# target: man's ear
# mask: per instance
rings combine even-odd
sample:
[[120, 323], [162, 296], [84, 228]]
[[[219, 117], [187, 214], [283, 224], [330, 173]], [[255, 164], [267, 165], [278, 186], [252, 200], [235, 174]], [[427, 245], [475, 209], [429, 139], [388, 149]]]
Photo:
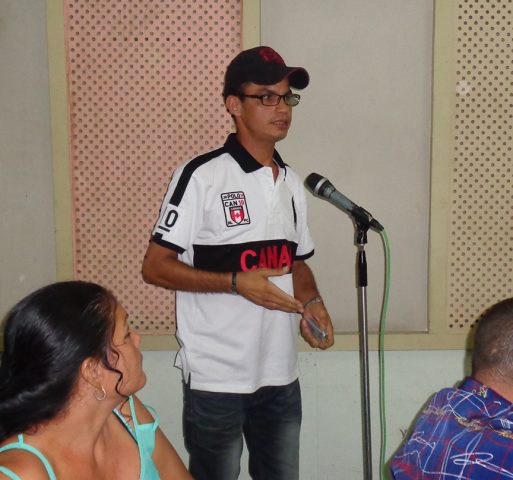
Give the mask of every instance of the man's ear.
[[102, 369], [99, 360], [91, 357], [89, 357], [83, 361], [80, 370], [81, 375], [84, 380], [91, 385], [96, 388], [101, 384], [102, 376]]
[[225, 104], [227, 111], [233, 116], [238, 116], [240, 115], [241, 105], [241, 99], [238, 97], [234, 95], [229, 95], [226, 99]]

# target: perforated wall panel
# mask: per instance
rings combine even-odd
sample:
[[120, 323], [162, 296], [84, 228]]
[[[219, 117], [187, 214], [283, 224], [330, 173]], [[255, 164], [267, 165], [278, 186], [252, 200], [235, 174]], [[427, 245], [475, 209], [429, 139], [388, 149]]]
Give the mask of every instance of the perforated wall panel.
[[241, 2], [236, 0], [149, 0], [136, 2], [129, 0], [65, 0], [65, 13], [69, 99], [70, 145], [72, 168], [74, 220], [74, 265], [77, 278], [99, 282], [113, 290], [127, 310], [135, 327], [145, 334], [165, 334], [174, 332], [174, 297], [172, 293], [143, 283], [140, 271], [149, 236], [173, 169], [181, 162], [221, 144], [231, 129], [231, 119], [225, 112], [221, 94], [224, 70], [229, 61], [240, 49], [241, 27]]
[[513, 5], [511, 0], [460, 0], [458, 7], [457, 36], [457, 75], [456, 98], [455, 148], [451, 182], [449, 269], [449, 327], [456, 330], [467, 329], [473, 326], [476, 319], [483, 310], [500, 299], [513, 296], [513, 213], [512, 160], [513, 104], [512, 37]]

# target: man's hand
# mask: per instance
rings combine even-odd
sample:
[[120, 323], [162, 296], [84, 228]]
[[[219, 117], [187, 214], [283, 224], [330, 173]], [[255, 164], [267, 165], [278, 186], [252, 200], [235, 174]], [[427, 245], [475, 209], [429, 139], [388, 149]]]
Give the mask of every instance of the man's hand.
[[301, 302], [283, 291], [267, 278], [274, 276], [280, 276], [289, 273], [290, 269], [286, 267], [281, 269], [260, 269], [237, 272], [236, 283], [238, 293], [250, 301], [256, 304], [272, 310], [280, 310], [286, 312], [302, 313], [303, 309]]
[[[334, 344], [333, 328], [331, 319], [323, 303], [321, 302], [309, 304], [304, 310], [300, 325], [300, 331], [303, 338], [311, 347], [315, 348], [326, 349], [330, 347]], [[313, 334], [306, 320], [309, 317], [313, 319], [317, 322], [320, 329], [325, 331], [327, 333], [327, 337], [323, 340], [317, 339]]]

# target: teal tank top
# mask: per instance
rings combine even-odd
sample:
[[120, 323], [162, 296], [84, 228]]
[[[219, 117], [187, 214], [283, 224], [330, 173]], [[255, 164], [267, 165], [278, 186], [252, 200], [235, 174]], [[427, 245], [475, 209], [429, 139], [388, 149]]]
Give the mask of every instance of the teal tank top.
[[158, 417], [155, 411], [152, 407], [145, 405], [152, 413], [155, 419], [153, 423], [139, 424], [137, 419], [132, 396], [129, 396], [129, 402], [134, 428], [133, 430], [120, 412], [115, 408], [114, 412], [118, 417], [135, 440], [138, 446], [141, 467], [140, 480], [161, 480], [152, 458], [152, 454], [155, 446], [155, 432], [158, 426]]
[[[132, 396], [129, 396], [129, 402], [134, 428], [131, 427], [120, 412], [114, 408], [114, 412], [137, 443], [138, 447], [141, 467], [140, 476], [140, 480], [161, 480], [152, 458], [152, 454], [155, 446], [155, 432], [158, 426], [158, 418], [153, 408], [147, 405], [144, 405], [153, 412], [155, 421], [151, 423], [139, 424], [136, 415]], [[6, 445], [0, 448], [0, 453], [4, 451], [16, 449], [24, 450], [33, 454], [41, 460], [48, 474], [49, 480], [57, 480], [56, 476], [50, 464], [43, 454], [33, 447], [25, 443], [22, 434], [18, 434], [18, 441]], [[0, 472], [4, 474], [13, 480], [22, 480], [19, 476], [0, 464]]]
[[[54, 472], [49, 462], [38, 450], [24, 442], [23, 435], [19, 433], [18, 438], [18, 442], [14, 442], [6, 445], [0, 448], [0, 452], [16, 449], [23, 450], [27, 451], [33, 454], [39, 458], [43, 464], [48, 474], [50, 480], [57, 480]], [[21, 478], [13, 472], [5, 467], [0, 465], [0, 471], [7, 476], [13, 480], [21, 480]]]

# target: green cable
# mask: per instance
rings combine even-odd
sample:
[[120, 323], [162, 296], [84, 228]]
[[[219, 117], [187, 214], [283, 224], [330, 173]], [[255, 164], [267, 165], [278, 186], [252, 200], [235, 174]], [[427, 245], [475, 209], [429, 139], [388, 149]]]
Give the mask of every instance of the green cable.
[[385, 466], [386, 460], [386, 438], [387, 434], [386, 429], [385, 391], [385, 382], [384, 345], [386, 317], [388, 308], [390, 279], [390, 248], [388, 238], [384, 229], [380, 233], [384, 242], [385, 250], [385, 285], [383, 302], [381, 314], [379, 333], [379, 388], [381, 439], [380, 452], [380, 478], [383, 480], [386, 478]]

